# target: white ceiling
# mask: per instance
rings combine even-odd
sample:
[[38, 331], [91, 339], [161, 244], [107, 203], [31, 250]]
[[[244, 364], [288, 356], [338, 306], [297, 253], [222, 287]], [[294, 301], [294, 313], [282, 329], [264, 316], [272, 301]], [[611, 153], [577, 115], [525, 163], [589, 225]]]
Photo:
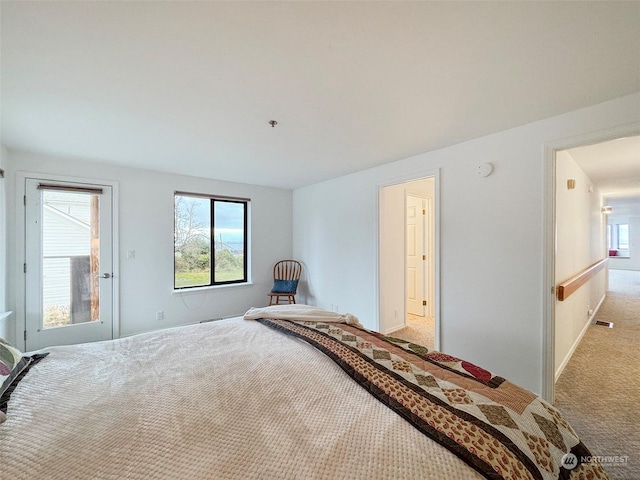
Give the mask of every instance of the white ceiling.
[[612, 207], [615, 215], [640, 216], [640, 136], [632, 136], [566, 150], [598, 188], [605, 199], [606, 203]]
[[623, 217], [640, 217], [640, 197], [614, 197], [613, 199], [605, 198], [606, 205], [611, 206], [612, 210], [610, 214], [611, 219]]
[[[640, 91], [640, 2], [55, 2], [1, 1], [2, 141], [9, 148], [254, 184], [295, 188], [474, 138], [603, 101]], [[279, 121], [275, 129], [268, 126], [271, 119]]]
[[566, 150], [581, 168], [598, 187], [601, 193], [608, 198], [636, 196], [640, 199], [640, 136], [632, 136]]

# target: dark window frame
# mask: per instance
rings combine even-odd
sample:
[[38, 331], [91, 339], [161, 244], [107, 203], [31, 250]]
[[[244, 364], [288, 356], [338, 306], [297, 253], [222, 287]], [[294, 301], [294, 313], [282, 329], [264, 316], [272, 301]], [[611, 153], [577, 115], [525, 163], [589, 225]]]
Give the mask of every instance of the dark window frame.
[[[249, 283], [249, 257], [248, 253], [249, 239], [249, 231], [248, 227], [249, 217], [249, 208], [251, 199], [245, 198], [203, 194], [190, 192], [174, 191], [174, 265], [173, 282], [174, 290], [186, 290], [196, 288], [205, 288], [226, 285], [241, 284], [245, 284]], [[209, 230], [210, 254], [210, 280], [208, 284], [204, 284], [181, 286], [176, 286], [176, 261], [175, 238], [177, 225], [176, 223], [175, 206], [177, 197], [184, 197], [204, 199], [208, 199], [210, 203], [210, 226]], [[214, 236], [215, 226], [215, 213], [216, 203], [233, 203], [243, 205], [243, 278], [234, 280], [218, 281], [215, 280], [215, 249], [216, 241]]]

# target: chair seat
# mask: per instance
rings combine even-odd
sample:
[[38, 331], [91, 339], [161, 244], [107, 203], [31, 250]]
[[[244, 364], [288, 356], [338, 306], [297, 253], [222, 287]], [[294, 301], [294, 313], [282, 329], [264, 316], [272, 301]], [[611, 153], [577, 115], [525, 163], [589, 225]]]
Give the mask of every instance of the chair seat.
[[296, 295], [297, 293], [296, 291], [286, 292], [280, 292], [272, 291], [268, 294], [271, 295], [280, 295], [284, 296], [289, 295]]
[[[279, 305], [280, 303], [280, 298], [285, 297], [288, 299], [288, 303], [290, 304], [294, 304], [296, 303], [295, 298], [296, 292], [285, 293], [275, 292], [269, 292], [271, 293], [267, 294], [270, 298], [269, 306], [270, 305]], [[275, 304], [273, 300], [275, 296]]]

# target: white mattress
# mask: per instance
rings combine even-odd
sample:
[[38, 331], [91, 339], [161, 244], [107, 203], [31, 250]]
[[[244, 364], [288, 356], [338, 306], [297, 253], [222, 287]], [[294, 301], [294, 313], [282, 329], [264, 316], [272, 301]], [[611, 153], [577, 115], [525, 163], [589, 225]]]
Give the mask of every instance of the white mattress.
[[479, 474], [444, 448], [425, 436], [363, 389], [326, 356], [308, 344], [249, 320], [233, 319], [171, 329], [106, 342], [49, 348], [50, 355], [34, 367], [15, 390], [8, 405], [7, 421], [0, 426], [0, 477], [10, 479], [121, 479], [182, 479], [310, 478], [325, 479], [454, 479], [481, 478]]

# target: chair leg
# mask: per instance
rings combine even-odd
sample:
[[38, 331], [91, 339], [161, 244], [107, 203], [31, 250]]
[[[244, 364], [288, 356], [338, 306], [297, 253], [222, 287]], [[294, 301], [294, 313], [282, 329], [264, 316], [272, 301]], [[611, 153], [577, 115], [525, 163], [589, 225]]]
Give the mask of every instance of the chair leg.
[[[269, 306], [276, 305], [280, 305], [280, 300], [281, 296], [279, 295], [270, 295]], [[287, 295], [287, 298], [288, 304], [296, 304], [295, 295], [295, 294], [291, 295]], [[274, 296], [275, 298], [275, 303], [274, 300]]]

